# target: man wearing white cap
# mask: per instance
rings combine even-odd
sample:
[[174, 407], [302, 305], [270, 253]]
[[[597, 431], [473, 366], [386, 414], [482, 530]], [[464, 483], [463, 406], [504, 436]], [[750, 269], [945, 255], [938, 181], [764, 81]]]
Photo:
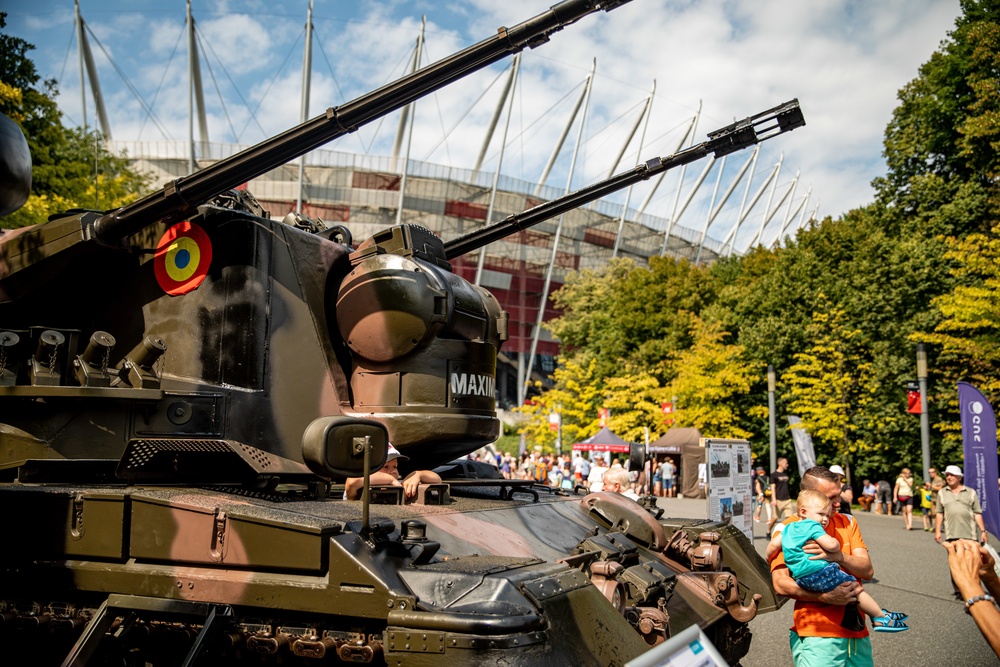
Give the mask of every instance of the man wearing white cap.
[[[413, 471], [401, 479], [398, 467], [400, 460], [410, 460], [407, 456], [403, 455], [390, 443], [388, 447], [386, 462], [379, 471], [370, 475], [370, 485], [384, 485], [403, 486], [405, 497], [410, 498], [416, 496], [419, 484], [442, 483], [441, 477], [432, 471], [424, 470]], [[359, 500], [363, 490], [363, 477], [357, 478], [348, 478], [345, 487], [345, 500]]]
[[830, 472], [834, 473], [840, 476], [841, 480], [841, 491], [839, 507], [836, 510], [842, 514], [852, 514], [851, 509], [851, 505], [853, 501], [853, 491], [851, 487], [846, 484], [846, 475], [844, 470], [841, 466], [834, 464], [829, 467]]
[[[980, 502], [976, 491], [963, 485], [963, 473], [960, 467], [953, 465], [948, 465], [944, 472], [947, 486], [939, 491], [936, 504], [935, 539], [939, 544], [943, 540], [947, 542], [962, 539], [984, 542], [988, 537], [985, 529]], [[942, 536], [942, 526], [945, 530]]]

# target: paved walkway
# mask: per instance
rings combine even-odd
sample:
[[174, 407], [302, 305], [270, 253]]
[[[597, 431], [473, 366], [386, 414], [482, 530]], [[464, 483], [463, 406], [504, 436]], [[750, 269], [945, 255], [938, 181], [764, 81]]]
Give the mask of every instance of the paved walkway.
[[[965, 666], [996, 665], [1000, 663], [961, 604], [953, 598], [945, 551], [933, 540], [933, 533], [922, 531], [920, 517], [914, 517], [915, 531], [905, 531], [901, 517], [859, 512], [855, 515], [871, 553], [876, 578], [865, 587], [883, 607], [908, 613], [910, 630], [902, 633], [873, 633], [872, 640], [875, 664], [881, 667], [917, 667], [945, 662]], [[779, 667], [792, 664], [788, 641], [793, 603], [788, 601], [779, 611], [760, 615], [749, 624], [754, 635], [750, 651], [741, 663], [745, 667]], [[661, 499], [660, 503], [670, 516], [707, 518], [707, 501], [690, 499]], [[756, 524], [755, 545], [762, 555], [766, 546], [764, 523]]]

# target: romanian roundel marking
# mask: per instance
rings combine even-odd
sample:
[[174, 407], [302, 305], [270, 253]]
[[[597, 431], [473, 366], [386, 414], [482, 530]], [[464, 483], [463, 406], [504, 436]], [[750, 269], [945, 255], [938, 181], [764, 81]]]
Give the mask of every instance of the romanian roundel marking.
[[170, 295], [181, 295], [191, 291], [198, 287], [206, 277], [212, 258], [212, 248], [210, 239], [204, 230], [196, 224], [185, 221], [172, 226], [165, 232], [158, 242], [154, 258], [154, 270], [157, 281], [163, 290]]

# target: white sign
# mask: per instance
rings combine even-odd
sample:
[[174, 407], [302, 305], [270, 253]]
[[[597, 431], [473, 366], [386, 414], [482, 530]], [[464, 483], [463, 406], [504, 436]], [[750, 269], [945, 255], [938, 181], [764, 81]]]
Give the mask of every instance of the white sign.
[[709, 519], [733, 525], [744, 533], [753, 542], [752, 503], [753, 495], [752, 486], [751, 449], [748, 441], [706, 438], [702, 440], [707, 452], [708, 474], [707, 494], [709, 506]]
[[787, 418], [791, 428], [791, 433], [797, 456], [798, 467], [800, 476], [804, 476], [806, 470], [816, 465], [814, 449], [811, 437], [807, 430], [801, 424], [801, 419], [797, 416], [791, 415]]

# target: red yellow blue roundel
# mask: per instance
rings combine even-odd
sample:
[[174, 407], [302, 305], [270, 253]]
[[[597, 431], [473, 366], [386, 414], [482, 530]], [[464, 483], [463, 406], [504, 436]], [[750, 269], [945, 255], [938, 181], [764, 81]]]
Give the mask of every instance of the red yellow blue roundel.
[[196, 224], [186, 221], [171, 226], [163, 235], [158, 242], [154, 258], [154, 273], [161, 288], [170, 295], [180, 295], [190, 292], [199, 286], [206, 276], [212, 259], [212, 247], [210, 239], [204, 230]]

